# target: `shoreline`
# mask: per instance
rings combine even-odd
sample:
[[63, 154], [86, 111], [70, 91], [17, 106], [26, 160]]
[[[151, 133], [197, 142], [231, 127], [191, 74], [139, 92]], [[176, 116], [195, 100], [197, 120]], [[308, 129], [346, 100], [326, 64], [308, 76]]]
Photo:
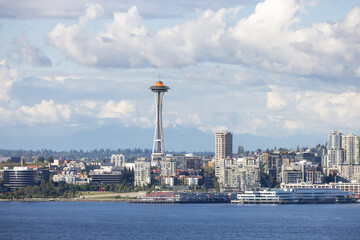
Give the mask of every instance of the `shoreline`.
[[127, 203], [132, 201], [134, 199], [77, 199], [55, 198], [29, 198], [27, 199], [0, 199], [0, 202], [125, 202]]
[[[197, 204], [202, 203], [206, 204], [211, 203], [215, 203], [213, 202], [162, 202], [152, 202], [140, 201], [137, 199], [80, 199], [76, 198], [72, 199], [60, 198], [29, 198], [27, 199], [0, 199], [0, 202], [118, 202], [127, 203], [150, 204], [185, 204], [183, 203], [190, 204]], [[257, 202], [250, 202], [242, 203], [235, 201], [230, 202], [222, 202], [227, 204], [248, 205], [281, 205], [296, 204], [300, 205], [309, 204], [359, 204], [360, 202], [317, 202], [313, 201], [309, 202]]]

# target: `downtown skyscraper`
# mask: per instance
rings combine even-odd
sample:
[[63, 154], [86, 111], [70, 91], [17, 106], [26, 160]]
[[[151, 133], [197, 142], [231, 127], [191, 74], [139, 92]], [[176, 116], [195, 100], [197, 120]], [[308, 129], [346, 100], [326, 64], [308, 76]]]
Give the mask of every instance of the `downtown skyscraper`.
[[353, 134], [349, 134], [345, 136], [343, 136], [342, 140], [343, 148], [345, 151], [346, 155], [345, 159], [347, 164], [359, 164], [359, 156], [360, 152], [359, 147], [359, 136], [357, 136]]
[[324, 161], [323, 166], [329, 167], [330, 168], [334, 166], [336, 167], [344, 163], [345, 159], [345, 152], [343, 148], [343, 134], [340, 132], [335, 130], [329, 134], [327, 144], [327, 154], [324, 158]]
[[228, 157], [232, 157], [232, 153], [233, 137], [232, 133], [224, 131], [220, 131], [215, 133], [215, 175], [218, 179], [220, 177], [219, 164], [220, 160], [224, 159]]

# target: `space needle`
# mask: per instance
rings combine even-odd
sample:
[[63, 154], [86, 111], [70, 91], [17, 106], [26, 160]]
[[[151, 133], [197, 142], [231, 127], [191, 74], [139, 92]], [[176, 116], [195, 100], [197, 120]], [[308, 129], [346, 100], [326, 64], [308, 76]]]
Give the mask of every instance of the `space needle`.
[[154, 137], [153, 148], [151, 159], [152, 165], [156, 163], [160, 166], [160, 162], [162, 158], [165, 154], [164, 145], [163, 133], [162, 120], [162, 106], [164, 93], [168, 91], [169, 87], [163, 84], [161, 80], [157, 81], [155, 85], [151, 86], [150, 89], [154, 93], [155, 97], [156, 111], [156, 120]]

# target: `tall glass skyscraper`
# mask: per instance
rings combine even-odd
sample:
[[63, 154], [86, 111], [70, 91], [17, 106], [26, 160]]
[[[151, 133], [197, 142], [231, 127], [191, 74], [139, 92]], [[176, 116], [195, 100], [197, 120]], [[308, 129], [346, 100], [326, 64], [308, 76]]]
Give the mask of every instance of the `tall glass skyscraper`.
[[342, 149], [342, 133], [339, 132], [335, 130], [336, 131], [331, 132], [328, 137], [327, 148], [327, 150], [338, 150]]

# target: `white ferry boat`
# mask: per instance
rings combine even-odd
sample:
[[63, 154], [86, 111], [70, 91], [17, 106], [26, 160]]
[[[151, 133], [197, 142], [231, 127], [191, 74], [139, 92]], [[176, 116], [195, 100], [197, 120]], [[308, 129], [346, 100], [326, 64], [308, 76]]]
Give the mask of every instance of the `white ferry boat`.
[[353, 197], [353, 192], [348, 192], [337, 189], [325, 188], [321, 189], [309, 188], [282, 188], [280, 189], [276, 189], [260, 191], [246, 191], [243, 193], [237, 194], [237, 199], [232, 201], [233, 203], [250, 204], [271, 204], [294, 203], [321, 203], [344, 202], [353, 202], [352, 195]]

